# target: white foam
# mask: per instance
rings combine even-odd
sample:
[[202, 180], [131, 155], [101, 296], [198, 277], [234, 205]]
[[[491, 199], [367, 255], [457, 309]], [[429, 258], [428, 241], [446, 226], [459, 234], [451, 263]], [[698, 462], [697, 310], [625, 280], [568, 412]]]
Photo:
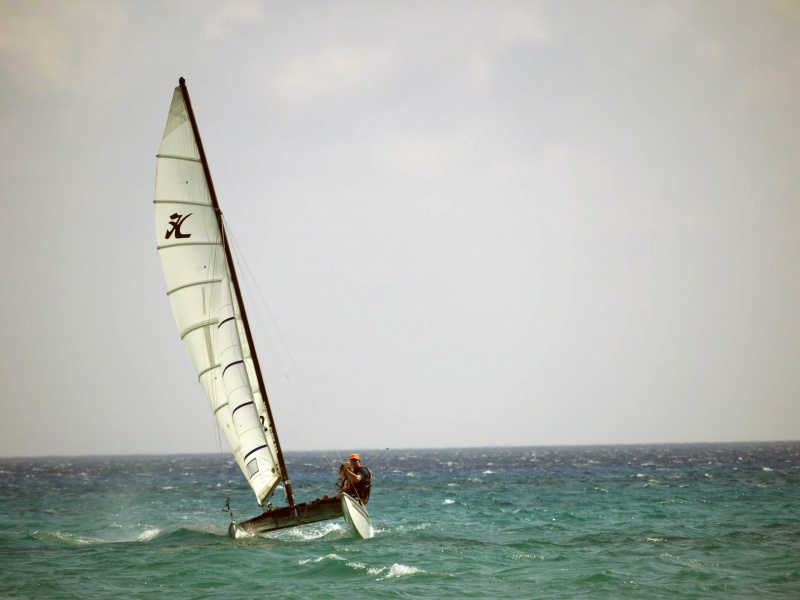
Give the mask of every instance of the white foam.
[[33, 536], [39, 539], [48, 540], [52, 540], [58, 543], [65, 543], [73, 545], [100, 544], [108, 542], [103, 539], [80, 536], [71, 533], [51, 532], [46, 532], [34, 531]]
[[350, 531], [338, 522], [325, 522], [323, 523], [316, 523], [268, 533], [264, 536], [277, 539], [307, 541], [315, 540], [327, 537], [340, 537]]
[[143, 532], [138, 536], [137, 541], [144, 542], [149, 541], [153, 539], [160, 533], [160, 529], [154, 528], [156, 529], [149, 529]]
[[332, 553], [327, 555], [314, 558], [304, 559], [300, 560], [299, 564], [317, 563], [321, 562], [325, 560], [332, 560], [345, 561], [346, 559], [335, 554]]
[[447, 505], [454, 504], [455, 502], [455, 500], [451, 499], [446, 499], [443, 501], [443, 505]]
[[384, 579], [389, 579], [403, 577], [414, 574], [424, 572], [421, 569], [396, 563], [390, 567], [389, 572], [385, 575]]

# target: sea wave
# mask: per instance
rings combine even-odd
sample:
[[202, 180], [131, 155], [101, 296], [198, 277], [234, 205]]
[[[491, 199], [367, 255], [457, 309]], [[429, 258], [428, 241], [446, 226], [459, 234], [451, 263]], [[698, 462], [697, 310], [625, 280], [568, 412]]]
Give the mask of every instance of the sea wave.
[[423, 570], [418, 568], [397, 563], [395, 563], [389, 568], [387, 573], [379, 579], [393, 579], [426, 572]]
[[143, 542], [147, 542], [152, 540], [156, 538], [161, 532], [161, 530], [157, 528], [151, 528], [153, 529], [148, 529], [144, 531], [138, 536], [137, 541]]

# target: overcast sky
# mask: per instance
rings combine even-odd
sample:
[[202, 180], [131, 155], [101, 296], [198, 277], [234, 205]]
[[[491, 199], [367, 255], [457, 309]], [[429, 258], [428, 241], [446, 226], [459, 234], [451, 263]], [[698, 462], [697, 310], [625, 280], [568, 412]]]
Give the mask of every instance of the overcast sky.
[[186, 77], [221, 204], [254, 281], [251, 318], [264, 324], [255, 331], [284, 449], [693, 442], [800, 439], [800, 3], [789, 1], [326, 2], [70, 1], [0, 0], [0, 197], [2, 201], [2, 309], [0, 456], [213, 452], [218, 440], [208, 406], [174, 327], [157, 253], [152, 202], [158, 149], [177, 78]]

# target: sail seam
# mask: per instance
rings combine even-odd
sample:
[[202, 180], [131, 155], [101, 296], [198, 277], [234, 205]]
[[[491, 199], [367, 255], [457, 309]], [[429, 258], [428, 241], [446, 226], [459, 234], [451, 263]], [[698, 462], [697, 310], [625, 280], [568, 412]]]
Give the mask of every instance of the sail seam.
[[198, 158], [187, 157], [175, 155], [163, 154], [157, 154], [156, 157], [160, 159], [163, 158], [167, 159], [182, 160], [199, 163], [202, 164], [202, 161]]
[[204, 280], [183, 285], [172, 289], [173, 290], [168, 290], [167, 294], [168, 296], [175, 292], [183, 289], [200, 285], [205, 285], [211, 283], [218, 283], [222, 281], [220, 278], [214, 279]]
[[222, 373], [222, 377], [224, 377], [225, 373], [229, 367], [233, 366], [237, 364], [243, 364], [244, 362], [244, 360], [239, 360], [231, 363], [226, 366]]

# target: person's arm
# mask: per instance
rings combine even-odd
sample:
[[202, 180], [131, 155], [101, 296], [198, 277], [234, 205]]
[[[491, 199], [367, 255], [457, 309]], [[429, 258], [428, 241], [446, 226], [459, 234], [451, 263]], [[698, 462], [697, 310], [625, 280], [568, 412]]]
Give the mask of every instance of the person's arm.
[[354, 472], [348, 467], [345, 471], [345, 476], [349, 485], [351, 485], [358, 482], [362, 480], [362, 475]]

